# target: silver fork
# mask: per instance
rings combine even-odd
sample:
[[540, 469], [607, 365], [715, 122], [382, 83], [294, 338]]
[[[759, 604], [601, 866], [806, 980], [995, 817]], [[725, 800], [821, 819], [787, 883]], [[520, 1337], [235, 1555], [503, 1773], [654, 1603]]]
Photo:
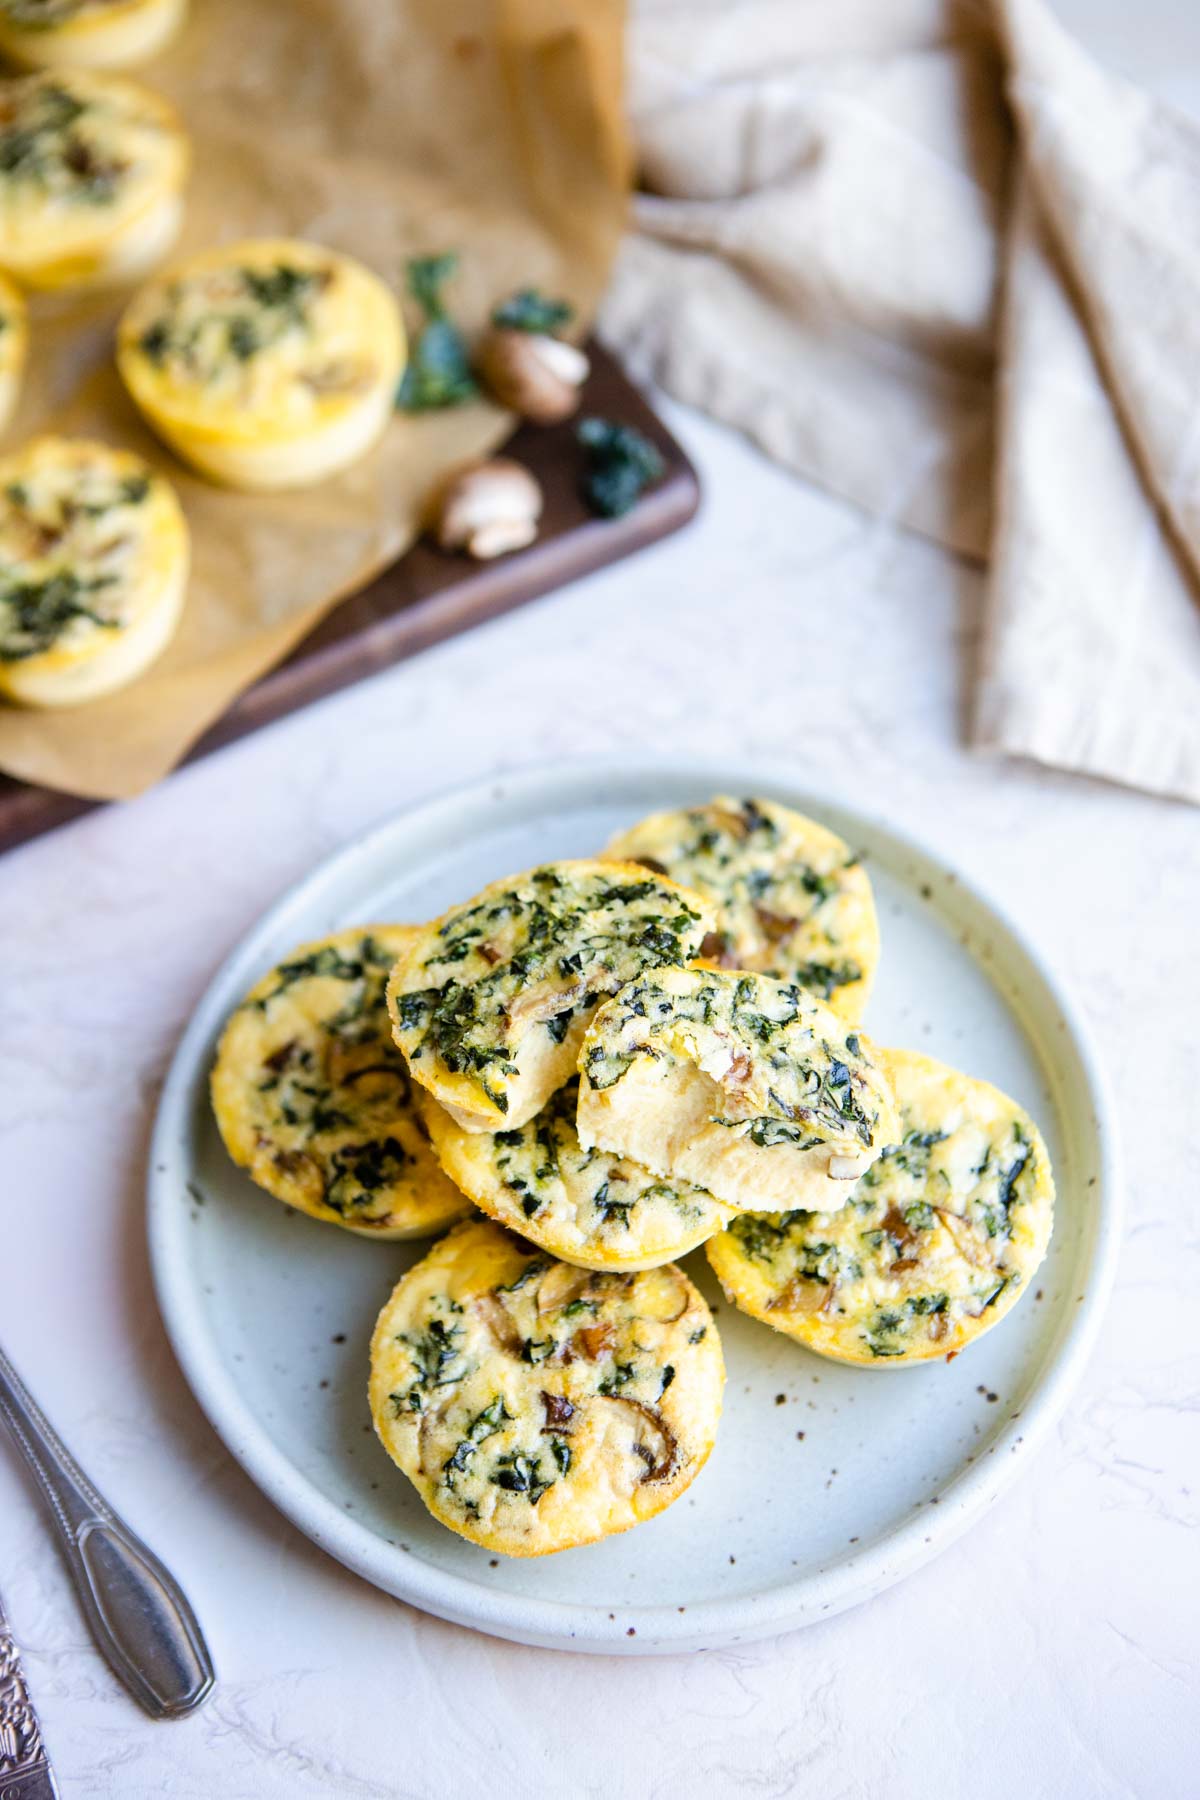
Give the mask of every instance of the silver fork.
[[96, 1644], [119, 1678], [151, 1716], [163, 1718], [183, 1717], [204, 1702], [216, 1679], [211, 1656], [192, 1608], [173, 1576], [111, 1508], [70, 1455], [0, 1348], [0, 1413], [41, 1489]]
[[0, 1797], [9, 1800], [59, 1800], [59, 1790], [42, 1741], [40, 1725], [32, 1704], [17, 1650], [0, 1599]]

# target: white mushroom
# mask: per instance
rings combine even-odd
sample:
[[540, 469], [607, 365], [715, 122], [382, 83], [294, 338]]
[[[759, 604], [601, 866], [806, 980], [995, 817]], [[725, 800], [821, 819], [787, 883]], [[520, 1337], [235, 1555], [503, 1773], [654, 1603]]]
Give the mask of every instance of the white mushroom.
[[675, 1471], [679, 1458], [679, 1447], [676, 1437], [657, 1410], [641, 1402], [617, 1395], [597, 1397], [595, 1404], [602, 1404], [621, 1410], [628, 1428], [632, 1433], [631, 1451], [643, 1465], [644, 1471], [639, 1478], [639, 1485], [651, 1484], [665, 1479]]
[[475, 1296], [472, 1305], [473, 1310], [484, 1326], [496, 1347], [513, 1356], [520, 1356], [523, 1346], [523, 1339], [516, 1324], [494, 1291]]
[[544, 500], [540, 485], [527, 469], [511, 459], [499, 458], [466, 466], [453, 475], [440, 493], [434, 530], [441, 549], [462, 550], [483, 561], [528, 546], [536, 537]]
[[680, 1270], [671, 1263], [639, 1273], [635, 1278], [636, 1295], [635, 1304], [640, 1317], [669, 1323], [681, 1318], [688, 1308], [690, 1297], [689, 1284]]
[[537, 1292], [537, 1309], [539, 1316], [564, 1307], [583, 1294], [594, 1278], [592, 1272], [566, 1263], [556, 1262], [549, 1269], [539, 1285]]

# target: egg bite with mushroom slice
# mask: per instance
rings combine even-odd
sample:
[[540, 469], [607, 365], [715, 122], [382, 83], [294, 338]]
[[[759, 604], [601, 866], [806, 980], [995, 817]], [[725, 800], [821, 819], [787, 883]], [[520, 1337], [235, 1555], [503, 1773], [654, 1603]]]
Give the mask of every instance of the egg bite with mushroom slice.
[[162, 651], [176, 627], [185, 597], [189, 556], [187, 527], [171, 484], [132, 453], [89, 441], [44, 437], [0, 461], [0, 697], [31, 707], [64, 707], [95, 699], [130, 682]]
[[296, 240], [251, 240], [209, 249], [164, 272], [135, 295], [119, 325], [117, 361], [124, 383], [148, 423], [176, 452], [206, 476], [235, 488], [264, 491], [302, 487], [337, 473], [364, 454], [381, 435], [390, 417], [404, 358], [404, 335], [397, 302], [382, 281], [363, 265], [326, 247]]
[[28, 350], [28, 318], [24, 299], [14, 284], [0, 272], [0, 431], [6, 430], [18, 403]]
[[653, 1267], [686, 1254], [728, 1223], [732, 1211], [701, 1188], [662, 1179], [637, 1164], [598, 1149], [582, 1150], [576, 1126], [578, 1083], [573, 1080], [553, 1094], [539, 1113], [521, 1127], [490, 1133], [468, 1133], [427, 1093], [418, 1102], [442, 1167], [459, 1188], [490, 1217], [516, 1231], [553, 1256], [588, 1269], [629, 1271]]
[[414, 930], [406, 926], [353, 927], [300, 947], [259, 981], [232, 1015], [221, 1038], [211, 1080], [212, 1101], [219, 1130], [232, 1159], [261, 1187], [294, 1209], [362, 1236], [388, 1240], [426, 1236], [465, 1216], [471, 1205], [441, 1170], [413, 1101], [406, 1063], [392, 1042], [384, 997], [387, 972]]
[[575, 1072], [579, 1047], [593, 1006], [647, 968], [689, 961], [714, 921], [710, 907], [690, 891], [635, 865], [577, 859], [549, 864], [497, 882], [427, 925], [399, 957], [387, 989], [394, 1034], [414, 1076], [465, 1130], [486, 1132], [523, 1126]]
[[880, 954], [879, 928], [870, 883], [860, 858], [833, 832], [790, 808], [765, 799], [736, 799], [722, 795], [702, 806], [652, 815], [612, 840], [606, 854], [639, 863], [695, 889], [718, 907], [718, 924], [702, 945], [702, 956], [719, 966], [760, 972], [805, 986], [852, 1023], [862, 1016]]
[[0, 266], [25, 286], [46, 289], [97, 287], [140, 278], [168, 252], [179, 230], [189, 157], [186, 137], [172, 109], [157, 95], [125, 78], [64, 70], [0, 82]]
[[868, 1039], [802, 987], [754, 974], [669, 966], [644, 973], [596, 1011], [580, 1051], [581, 1084], [577, 1121], [581, 1144], [630, 1158], [668, 1179], [690, 1181], [739, 1210], [844, 1204], [854, 1182], [900, 1134], [892, 1090]]
[[728, 1297], [738, 1308], [822, 1355], [844, 1363], [893, 1367], [958, 1353], [998, 1323], [1022, 1297], [1045, 1254], [1052, 1229], [1055, 1189], [1046, 1147], [1030, 1116], [996, 1088], [911, 1051], [880, 1051], [900, 1106], [902, 1135], [862, 1176], [847, 1205], [835, 1212], [792, 1211], [766, 1216], [742, 1215], [705, 1247], [708, 1258]]
[[371, 1344], [370, 1405], [378, 1437], [434, 1516], [450, 1529], [493, 1552], [518, 1557], [548, 1554], [620, 1533], [664, 1510], [690, 1485], [711, 1452], [721, 1411], [724, 1369], [718, 1333], [702, 1296], [674, 1264], [624, 1275], [588, 1271], [554, 1260], [487, 1219], [459, 1225], [402, 1278], [379, 1316]]
[[27, 68], [118, 69], [136, 66], [157, 54], [180, 27], [186, 11], [186, 0], [0, 0], [0, 53]]

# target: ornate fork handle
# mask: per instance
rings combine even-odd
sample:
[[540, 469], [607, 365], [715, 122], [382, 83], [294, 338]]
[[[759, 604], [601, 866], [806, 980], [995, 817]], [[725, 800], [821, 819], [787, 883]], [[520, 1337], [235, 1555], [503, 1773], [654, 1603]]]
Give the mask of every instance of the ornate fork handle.
[[170, 1572], [115, 1513], [72, 1458], [0, 1348], [0, 1412], [43, 1493], [96, 1644], [117, 1675], [146, 1710], [155, 1717], [181, 1717], [191, 1712], [205, 1700], [216, 1678], [211, 1657], [192, 1608]]
[[3, 1607], [0, 1603], [0, 1800], [59, 1800], [59, 1791], [42, 1739], [39, 1721], [34, 1710], [15, 1643], [8, 1629]]

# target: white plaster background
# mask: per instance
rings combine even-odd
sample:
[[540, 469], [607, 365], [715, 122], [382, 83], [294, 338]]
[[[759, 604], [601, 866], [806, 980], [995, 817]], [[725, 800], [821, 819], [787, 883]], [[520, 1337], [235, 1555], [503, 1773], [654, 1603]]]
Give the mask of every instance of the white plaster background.
[[[1197, 1517], [1200, 1364], [1192, 1313], [1200, 1282], [1200, 1208], [1193, 1141], [1200, 1080], [1200, 814], [1184, 807], [964, 753], [958, 729], [981, 599], [975, 574], [793, 482], [710, 424], [675, 411], [671, 416], [702, 465], [708, 501], [695, 527], [640, 557], [373, 680], [194, 767], [153, 793], [22, 850], [0, 864], [5, 932], [0, 943], [0, 1122], [6, 1231], [0, 1314], [5, 1342], [82, 1461], [189, 1586], [210, 1635], [222, 1679], [210, 1704], [191, 1721], [156, 1726], [137, 1713], [93, 1650], [40, 1515], [8, 1452], [0, 1452], [0, 1576], [66, 1795], [187, 1800], [503, 1796], [785, 1796], [1178, 1796], [1193, 1794], [1200, 1742]], [[595, 1660], [508, 1646], [423, 1617], [366, 1586], [310, 1546], [258, 1494], [210, 1433], [173, 1362], [150, 1292], [141, 1213], [145, 1133], [170, 1050], [216, 962], [281, 887], [382, 812], [507, 764], [639, 747], [791, 756], [810, 779], [882, 808], [969, 867], [1032, 934], [1074, 990], [1128, 1111], [1129, 1227], [1116, 1296], [1086, 1378], [1055, 1438], [985, 1522], [928, 1568], [859, 1611], [783, 1639], [685, 1659]]]

